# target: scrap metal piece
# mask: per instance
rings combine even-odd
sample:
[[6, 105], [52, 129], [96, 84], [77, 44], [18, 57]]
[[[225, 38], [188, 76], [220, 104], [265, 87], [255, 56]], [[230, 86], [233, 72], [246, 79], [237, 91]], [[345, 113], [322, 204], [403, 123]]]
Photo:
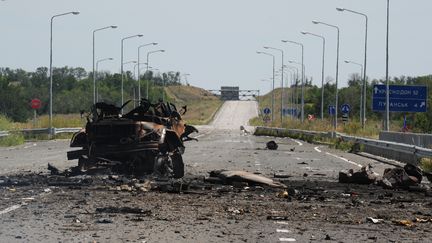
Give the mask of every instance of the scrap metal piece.
[[210, 176], [212, 177], [216, 177], [220, 178], [224, 182], [228, 184], [230, 184], [234, 182], [246, 182], [250, 184], [255, 184], [264, 185], [275, 188], [287, 188], [287, 186], [282, 183], [278, 182], [266, 177], [252, 173], [244, 171], [219, 170], [214, 171], [210, 172]]

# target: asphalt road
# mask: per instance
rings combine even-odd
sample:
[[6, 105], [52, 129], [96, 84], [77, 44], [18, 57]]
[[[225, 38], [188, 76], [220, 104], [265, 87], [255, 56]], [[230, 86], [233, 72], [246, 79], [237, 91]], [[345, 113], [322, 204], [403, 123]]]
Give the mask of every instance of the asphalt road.
[[[336, 182], [340, 169], [358, 169], [364, 165], [371, 164], [379, 175], [390, 166], [364, 157], [288, 138], [257, 137], [239, 130], [241, 125], [248, 127], [247, 121], [257, 115], [257, 103], [250, 101], [231, 101], [224, 104], [211, 125], [199, 127], [198, 141], [187, 142], [184, 156], [187, 178], [200, 178], [208, 175], [208, 171], [224, 169], [254, 172], [272, 178], [276, 173], [289, 176], [284, 183], [303, 192], [314, 191], [288, 200], [276, 196], [280, 189], [243, 188], [239, 189], [223, 186], [217, 186], [194, 193], [135, 192], [119, 191], [108, 189], [102, 184], [80, 188], [50, 187], [40, 181], [34, 185], [12, 188], [0, 187], [0, 242], [179, 242], [323, 242], [326, 238], [332, 242], [389, 242], [410, 241], [427, 242], [431, 236], [427, 228], [408, 228], [391, 224], [392, 220], [409, 218], [420, 211], [424, 215], [428, 210], [423, 201], [428, 199], [413, 193], [391, 192], [393, 198], [397, 196], [413, 199], [386, 205], [388, 192], [369, 186], [342, 185]], [[65, 153], [68, 149], [68, 141], [35, 142], [12, 148], [1, 148], [0, 153], [0, 174], [24, 174], [22, 178], [35, 178], [26, 171], [44, 171], [48, 162], [64, 169], [75, 163], [66, 161]], [[97, 208], [118, 206], [140, 207], [149, 211], [149, 215], [140, 217], [127, 214], [111, 213], [102, 214], [94, 212]], [[387, 223], [375, 225], [367, 222], [366, 217], [383, 217]], [[279, 145], [278, 151], [265, 150], [265, 143], [274, 139]], [[267, 220], [272, 215], [284, 215], [280, 220]], [[109, 219], [107, 223], [95, 223], [102, 218]]]

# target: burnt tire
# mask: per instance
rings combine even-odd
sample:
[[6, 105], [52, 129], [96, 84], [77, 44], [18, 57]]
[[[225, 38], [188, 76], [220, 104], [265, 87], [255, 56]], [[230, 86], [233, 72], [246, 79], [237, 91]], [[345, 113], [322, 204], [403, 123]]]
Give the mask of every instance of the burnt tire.
[[181, 154], [178, 153], [174, 153], [171, 157], [173, 169], [173, 177], [176, 178], [182, 178], [184, 175], [184, 165]]

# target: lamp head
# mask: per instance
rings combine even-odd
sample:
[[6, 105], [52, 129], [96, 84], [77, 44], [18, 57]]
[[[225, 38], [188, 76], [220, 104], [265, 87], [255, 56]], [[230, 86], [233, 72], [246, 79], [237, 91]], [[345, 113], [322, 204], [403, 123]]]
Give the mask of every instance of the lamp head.
[[314, 24], [319, 24], [321, 22], [317, 21], [315, 21], [315, 20], [311, 22]]
[[345, 63], [350, 63], [350, 61], [345, 60]]
[[108, 60], [114, 60], [114, 58], [108, 58]]
[[109, 26], [114, 29], [118, 27], [119, 26], [112, 25], [114, 26]]
[[155, 42], [153, 43], [152, 44], [152, 45], [156, 45], [159, 44]]
[[269, 49], [270, 48], [266, 46], [262, 47], [265, 49]]
[[336, 8], [336, 10], [342, 12], [346, 10], [343, 8]]
[[160, 50], [160, 52], [165, 52], [165, 50]]
[[303, 31], [300, 32], [304, 35], [309, 34], [309, 32]]
[[74, 15], [77, 15], [81, 13], [76, 11], [71, 13]]
[[139, 37], [143, 37], [143, 35], [141, 34], [136, 35]]
[[285, 43], [289, 41], [287, 40], [280, 40]]

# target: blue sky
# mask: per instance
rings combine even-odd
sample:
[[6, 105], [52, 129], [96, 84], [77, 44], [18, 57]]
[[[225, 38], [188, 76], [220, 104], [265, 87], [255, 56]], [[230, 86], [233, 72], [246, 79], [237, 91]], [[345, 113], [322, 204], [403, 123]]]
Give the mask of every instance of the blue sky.
[[[54, 23], [54, 66], [81, 66], [90, 71], [92, 67], [92, 30], [109, 25], [118, 25], [117, 29], [98, 32], [96, 42], [96, 59], [112, 57], [116, 60], [101, 64], [101, 69], [118, 73], [120, 69], [120, 39], [129, 35], [144, 34], [142, 38], [130, 39], [125, 42], [125, 61], [137, 60], [137, 45], [158, 41], [159, 46], [142, 49], [143, 62], [147, 51], [165, 48], [166, 52], [152, 55], [150, 65], [164, 71], [178, 71], [191, 74], [188, 79], [191, 84], [209, 89], [215, 89], [223, 85], [238, 85], [243, 89], [260, 89], [267, 92], [270, 84], [260, 81], [271, 77], [271, 58], [256, 54], [257, 50], [265, 51], [262, 46], [271, 46], [285, 50], [285, 60], [300, 61], [300, 49], [296, 46], [283, 43], [279, 40], [286, 39], [301, 42], [305, 45], [305, 55], [306, 75], [313, 78], [315, 84], [321, 84], [321, 43], [319, 39], [299, 34], [303, 29], [327, 37], [326, 76], [335, 77], [336, 32], [330, 28], [312, 24], [311, 20], [318, 20], [339, 26], [341, 30], [340, 79], [341, 86], [346, 86], [346, 81], [352, 73], [359, 72], [359, 67], [343, 63], [346, 59], [363, 63], [364, 19], [356, 15], [336, 11], [335, 7], [343, 7], [369, 14], [369, 26], [368, 77], [382, 79], [385, 75], [385, 60], [386, 0], [220, 0], [216, 1], [202, 0], [159, 0], [155, 1], [137, 0], [7, 0], [0, 2], [0, 26], [1, 30], [0, 47], [0, 67], [22, 68], [32, 72], [36, 67], [49, 65], [49, 25], [51, 16], [68, 11], [80, 11], [81, 15], [57, 17]], [[390, 76], [430, 74], [432, 36], [428, 27], [432, 0], [391, 0], [390, 42]], [[273, 52], [278, 56], [276, 64], [280, 66], [279, 53]], [[125, 69], [132, 69], [133, 65], [127, 65]]]

